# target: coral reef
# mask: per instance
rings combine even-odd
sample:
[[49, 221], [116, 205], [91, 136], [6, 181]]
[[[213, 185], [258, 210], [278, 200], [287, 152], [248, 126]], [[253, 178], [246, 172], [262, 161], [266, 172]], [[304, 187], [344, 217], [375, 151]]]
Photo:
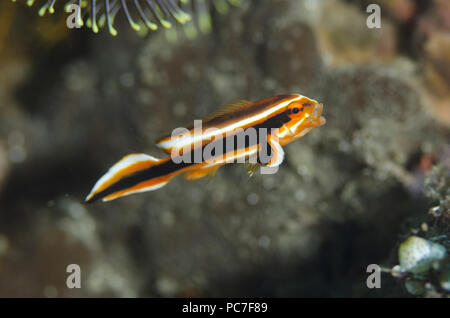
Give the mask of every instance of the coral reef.
[[447, 161], [433, 168], [428, 174], [425, 180], [427, 197], [439, 204], [429, 209], [429, 215], [424, 214], [419, 216], [413, 223], [421, 226], [412, 228], [407, 232], [424, 236], [424, 238], [413, 235], [400, 244], [398, 251], [398, 257], [399, 265], [394, 266], [390, 271], [393, 277], [402, 282], [409, 293], [415, 296], [436, 297], [448, 297], [450, 294], [449, 275], [450, 271], [450, 207], [449, 203], [450, 195], [450, 167], [447, 156]]

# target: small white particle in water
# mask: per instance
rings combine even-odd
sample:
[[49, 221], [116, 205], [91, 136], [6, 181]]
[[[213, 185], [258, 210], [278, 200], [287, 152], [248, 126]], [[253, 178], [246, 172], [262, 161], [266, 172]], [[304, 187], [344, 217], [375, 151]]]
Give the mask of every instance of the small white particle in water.
[[297, 171], [300, 175], [304, 176], [304, 177], [309, 175], [310, 174], [307, 167], [304, 165], [300, 165], [297, 167]]
[[342, 141], [338, 143], [338, 149], [343, 152], [346, 153], [347, 153], [351, 150], [351, 146], [350, 143], [349, 143], [345, 141]]
[[130, 72], [129, 72], [122, 74], [120, 77], [120, 82], [124, 87], [128, 87], [128, 88], [133, 86], [135, 81], [134, 75]]
[[9, 146], [13, 146], [22, 145], [24, 144], [25, 140], [24, 134], [22, 132], [15, 130], [17, 131], [12, 131], [12, 132], [8, 134], [8, 142]]
[[9, 160], [13, 163], [19, 163], [23, 162], [26, 158], [26, 152], [25, 148], [20, 145], [16, 145], [11, 147], [8, 149], [8, 156]]
[[56, 287], [54, 286], [49, 285], [49, 286], [44, 287], [43, 293], [46, 298], [54, 298], [58, 296], [58, 291]]
[[232, 226], [237, 227], [240, 225], [241, 221], [238, 217], [233, 217], [232, 216], [231, 221]]
[[302, 190], [297, 190], [295, 193], [295, 197], [298, 201], [302, 201], [304, 200], [306, 196], [304, 191]]
[[273, 189], [275, 185], [275, 179], [270, 177], [265, 177], [263, 183], [263, 187], [267, 190]]
[[186, 114], [187, 108], [186, 110], [186, 105], [182, 102], [177, 102], [173, 108], [173, 111], [174, 115], [182, 117], [180, 116], [182, 116]]
[[306, 0], [304, 4], [306, 8], [307, 9], [313, 11], [311, 10], [315, 10], [319, 7], [318, 6], [315, 0]]
[[247, 202], [251, 205], [255, 205], [257, 204], [259, 200], [259, 196], [255, 193], [250, 193], [247, 197]]
[[261, 236], [258, 241], [258, 244], [260, 247], [267, 248], [270, 246], [271, 241], [269, 237], [264, 235], [265, 236]]
[[266, 90], [275, 90], [277, 86], [277, 82], [272, 78], [267, 78], [263, 80], [263, 85]]
[[82, 217], [85, 212], [85, 211], [84, 207], [80, 204], [76, 202], [72, 202], [68, 205], [67, 210], [70, 216], [74, 218], [78, 218]]
[[178, 285], [176, 281], [170, 278], [166, 277], [160, 277], [156, 282], [156, 286], [158, 291], [164, 296], [171, 296], [175, 295], [178, 290]]
[[172, 226], [175, 222], [176, 219], [174, 215], [171, 211], [166, 211], [161, 214], [161, 220], [162, 224], [166, 225], [167, 226]]

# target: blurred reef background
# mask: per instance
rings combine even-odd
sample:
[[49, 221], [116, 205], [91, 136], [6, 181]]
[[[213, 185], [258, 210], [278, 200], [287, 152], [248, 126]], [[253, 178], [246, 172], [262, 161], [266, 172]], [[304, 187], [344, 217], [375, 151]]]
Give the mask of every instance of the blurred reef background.
[[[358, 297], [397, 297], [406, 296], [449, 297], [450, 285], [450, 3], [445, 0], [382, 0], [374, 1], [314, 0], [244, 0], [222, 12], [210, 6], [211, 33], [190, 36], [180, 27], [143, 34], [135, 32], [119, 12], [115, 24], [119, 35], [112, 37], [105, 28], [97, 34], [86, 28], [69, 30], [65, 25], [66, 14], [38, 17], [38, 6], [27, 7], [24, 2], [0, 1], [0, 297], [202, 297], [217, 296]], [[135, 151], [163, 157], [154, 144], [155, 139], [208, 114], [227, 101], [239, 99], [256, 100], [274, 95], [297, 92], [323, 102], [327, 124], [286, 147], [286, 159], [277, 174], [248, 176], [243, 167], [230, 165], [221, 169], [211, 181], [190, 182], [178, 177], [161, 190], [88, 206], [82, 202], [96, 180], [122, 156]], [[73, 263], [82, 266], [82, 289], [66, 288], [66, 266]], [[383, 268], [381, 289], [366, 288], [366, 266], [379, 263]], [[366, 28], [367, 4], [378, 3], [382, 10], [382, 29]]]

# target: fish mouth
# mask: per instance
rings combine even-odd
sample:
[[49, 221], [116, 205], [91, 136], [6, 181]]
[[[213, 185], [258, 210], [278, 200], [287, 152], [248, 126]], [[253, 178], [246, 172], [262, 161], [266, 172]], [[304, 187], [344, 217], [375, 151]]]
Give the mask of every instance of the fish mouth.
[[311, 120], [315, 125], [320, 126], [326, 123], [326, 119], [322, 116], [321, 117], [323, 110], [323, 104], [319, 103], [316, 103], [314, 111], [311, 117]]

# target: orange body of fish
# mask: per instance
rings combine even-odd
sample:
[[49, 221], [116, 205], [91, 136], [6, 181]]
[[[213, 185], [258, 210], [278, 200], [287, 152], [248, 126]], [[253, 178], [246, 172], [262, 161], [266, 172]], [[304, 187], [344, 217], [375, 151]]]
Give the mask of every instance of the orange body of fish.
[[109, 169], [97, 182], [85, 200], [91, 202], [101, 199], [107, 201], [130, 194], [158, 189], [168, 183], [174, 176], [184, 173], [187, 179], [197, 179], [214, 173], [222, 165], [235, 162], [246, 162], [251, 164], [249, 171], [253, 174], [255, 167], [276, 168], [283, 162], [284, 155], [283, 146], [303, 136], [315, 128], [325, 124], [325, 119], [322, 115], [323, 105], [314, 100], [298, 94], [276, 96], [254, 102], [238, 101], [225, 104], [215, 113], [201, 121], [201, 125], [194, 125], [171, 135], [161, 138], [156, 145], [171, 156], [161, 160], [145, 154], [131, 154], [126, 156]]

